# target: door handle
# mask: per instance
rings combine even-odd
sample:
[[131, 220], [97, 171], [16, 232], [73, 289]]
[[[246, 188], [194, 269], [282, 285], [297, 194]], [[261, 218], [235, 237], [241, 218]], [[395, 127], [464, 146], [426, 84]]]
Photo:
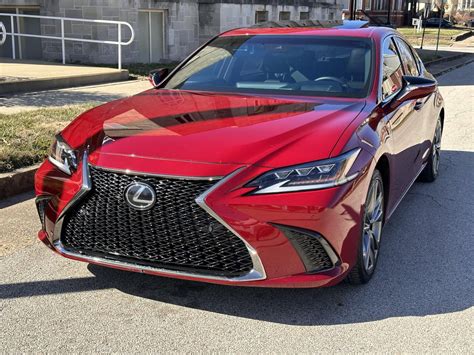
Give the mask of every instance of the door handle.
[[425, 102], [420, 101], [416, 101], [414, 106], [414, 110], [418, 110], [417, 111], [421, 109], [423, 107], [424, 103]]

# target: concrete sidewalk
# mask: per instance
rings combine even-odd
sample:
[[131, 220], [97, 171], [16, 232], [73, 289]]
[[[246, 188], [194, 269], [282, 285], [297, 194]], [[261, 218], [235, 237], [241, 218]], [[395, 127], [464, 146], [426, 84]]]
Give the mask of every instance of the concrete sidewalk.
[[112, 68], [74, 65], [66, 65], [55, 63], [37, 61], [19, 60], [15, 60], [4, 58], [0, 58], [0, 94], [26, 92], [55, 89], [59, 88], [80, 86], [128, 80], [129, 75], [127, 70], [120, 70]]
[[53, 108], [90, 102], [106, 102], [133, 95], [153, 87], [147, 80], [129, 80], [124, 82], [79, 87], [55, 90], [26, 93], [22, 93], [13, 95], [6, 95], [0, 98], [0, 112], [4, 114], [10, 114], [44, 108]]
[[[439, 46], [438, 49], [440, 51], [456, 52], [463, 53], [474, 53], [474, 36], [465, 40], [457, 42], [454, 42], [452, 46]], [[424, 45], [423, 48], [425, 50], [435, 50], [437, 46], [431, 45]], [[414, 48], [419, 48], [419, 44], [418, 46], [414, 46]]]

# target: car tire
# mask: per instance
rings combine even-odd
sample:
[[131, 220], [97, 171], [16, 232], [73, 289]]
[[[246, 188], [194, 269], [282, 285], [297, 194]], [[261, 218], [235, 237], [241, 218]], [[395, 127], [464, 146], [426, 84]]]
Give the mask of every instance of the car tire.
[[430, 151], [430, 154], [426, 165], [419, 177], [419, 181], [426, 182], [434, 182], [439, 174], [440, 151], [441, 149], [442, 127], [441, 118], [438, 118], [436, 126], [435, 132]]
[[347, 276], [347, 281], [351, 284], [357, 285], [367, 283], [372, 277], [376, 267], [379, 254], [382, 229], [385, 209], [384, 206], [384, 192], [382, 176], [379, 170], [375, 169], [369, 187], [362, 216], [362, 228], [360, 241], [357, 256], [357, 261]]

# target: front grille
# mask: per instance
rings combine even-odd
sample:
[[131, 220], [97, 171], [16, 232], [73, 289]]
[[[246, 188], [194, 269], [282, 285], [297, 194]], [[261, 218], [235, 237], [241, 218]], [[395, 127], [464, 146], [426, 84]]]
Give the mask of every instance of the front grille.
[[[214, 219], [195, 202], [195, 198], [211, 187], [215, 182], [205, 181], [182, 180], [121, 174], [90, 167], [92, 189], [77, 206], [73, 207], [67, 214], [64, 221], [61, 239], [63, 246], [70, 251], [143, 265], [203, 274], [230, 277], [242, 276], [250, 272], [253, 265], [248, 251], [243, 241]], [[151, 209], [143, 211], [135, 210], [125, 202], [124, 191], [132, 182], [146, 182], [155, 189], [157, 202]]]
[[321, 243], [320, 238], [323, 239], [317, 233], [296, 229], [278, 225], [278, 226], [284, 233], [300, 256], [305, 266], [307, 272], [316, 272], [331, 269], [334, 265], [328, 253]]

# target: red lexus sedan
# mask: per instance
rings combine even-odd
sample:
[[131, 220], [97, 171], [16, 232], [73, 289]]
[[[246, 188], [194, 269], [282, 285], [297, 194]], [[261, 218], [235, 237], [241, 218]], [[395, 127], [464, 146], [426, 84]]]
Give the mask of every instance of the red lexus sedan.
[[151, 77], [155, 87], [135, 96], [110, 102], [82, 114], [57, 135], [49, 157], [38, 170], [35, 183], [38, 210], [42, 225], [38, 238], [55, 251], [68, 258], [120, 269], [170, 277], [230, 285], [280, 287], [314, 287], [334, 285], [344, 279], [354, 284], [367, 283], [374, 274], [381, 247], [383, 226], [415, 180], [434, 181], [438, 174], [441, 136], [445, 114], [437, 83], [413, 49], [398, 32], [388, 28], [373, 28], [358, 22], [283, 27], [279, 24], [232, 30], [218, 36], [196, 51], [170, 73], [163, 69], [154, 71]]

